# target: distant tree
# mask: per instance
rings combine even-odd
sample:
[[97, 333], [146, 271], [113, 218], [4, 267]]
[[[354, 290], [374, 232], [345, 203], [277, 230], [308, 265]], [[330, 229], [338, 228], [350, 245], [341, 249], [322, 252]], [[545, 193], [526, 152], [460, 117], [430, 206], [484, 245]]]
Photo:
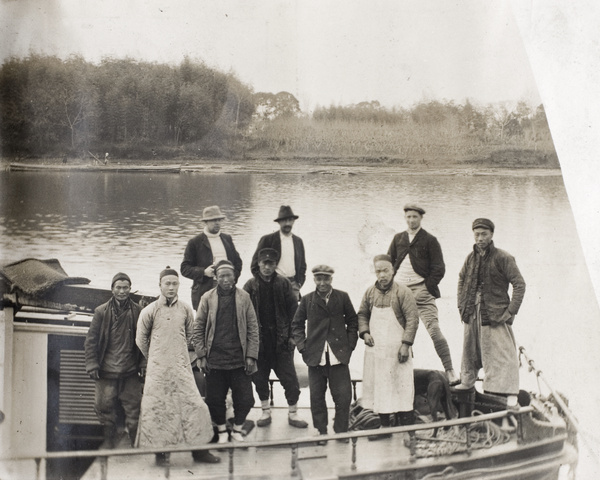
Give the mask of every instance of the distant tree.
[[255, 115], [258, 120], [273, 120], [277, 118], [284, 118], [297, 117], [301, 112], [298, 101], [295, 96], [288, 92], [283, 91], [276, 94], [265, 92], [259, 92], [254, 95]]

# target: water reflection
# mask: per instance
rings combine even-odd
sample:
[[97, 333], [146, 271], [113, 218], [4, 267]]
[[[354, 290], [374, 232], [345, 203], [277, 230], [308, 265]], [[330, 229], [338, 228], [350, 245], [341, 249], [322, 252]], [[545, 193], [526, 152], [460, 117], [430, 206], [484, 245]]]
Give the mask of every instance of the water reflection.
[[[333, 287], [348, 291], [357, 307], [365, 289], [373, 280], [371, 256], [386, 251], [394, 233], [405, 228], [402, 207], [408, 201], [420, 202], [427, 210], [422, 226], [439, 238], [448, 270], [440, 286], [443, 295], [438, 304], [441, 326], [449, 342], [456, 367], [460, 362], [462, 330], [456, 309], [456, 281], [459, 270], [473, 243], [470, 227], [474, 217], [491, 217], [497, 225], [495, 243], [515, 256], [528, 286], [525, 301], [515, 324], [515, 334], [559, 388], [569, 393], [577, 411], [593, 425], [599, 422], [596, 406], [600, 401], [600, 392], [585, 390], [599, 363], [600, 318], [561, 177], [346, 175], [137, 174], [41, 173], [1, 172], [0, 245], [2, 264], [25, 257], [58, 258], [69, 275], [89, 277], [94, 285], [108, 287], [113, 274], [121, 269], [132, 275], [134, 289], [156, 294], [159, 271], [167, 265], [179, 268], [186, 242], [202, 228], [198, 220], [204, 206], [218, 204], [228, 217], [223, 230], [231, 234], [244, 262], [242, 283], [249, 277], [249, 263], [260, 236], [277, 229], [274, 219], [281, 204], [290, 204], [300, 217], [293, 230], [304, 239], [308, 264], [329, 263], [337, 269]], [[419, 329], [415, 346], [415, 364], [425, 368], [441, 368], [425, 329]], [[353, 356], [352, 370], [360, 372], [363, 362], [359, 351]], [[183, 280], [182, 297], [189, 301], [190, 280]], [[303, 292], [314, 288], [310, 275]], [[572, 359], [575, 351], [580, 361]]]

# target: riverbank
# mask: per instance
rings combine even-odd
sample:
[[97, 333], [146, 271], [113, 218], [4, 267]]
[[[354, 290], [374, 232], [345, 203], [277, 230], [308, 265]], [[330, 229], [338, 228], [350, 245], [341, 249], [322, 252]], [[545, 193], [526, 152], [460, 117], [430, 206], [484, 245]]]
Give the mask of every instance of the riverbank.
[[131, 160], [125, 159], [111, 159], [106, 165], [86, 159], [74, 159], [46, 158], [24, 159], [1, 159], [0, 164], [3, 170], [10, 169], [10, 164], [30, 167], [28, 169], [71, 171], [138, 171], [143, 172], [163, 170], [173, 172], [175, 167], [180, 167], [180, 172], [224, 173], [299, 174], [324, 174], [347, 175], [372, 174], [435, 175], [455, 175], [462, 176], [485, 175], [534, 175], [539, 176], [562, 175], [556, 155], [530, 151], [506, 150], [492, 154], [486, 158], [465, 158], [458, 161], [437, 158], [423, 159], [415, 159], [380, 157], [357, 157], [353, 158], [329, 156], [325, 157], [248, 155], [242, 159], [191, 158], [187, 157], [168, 159]]

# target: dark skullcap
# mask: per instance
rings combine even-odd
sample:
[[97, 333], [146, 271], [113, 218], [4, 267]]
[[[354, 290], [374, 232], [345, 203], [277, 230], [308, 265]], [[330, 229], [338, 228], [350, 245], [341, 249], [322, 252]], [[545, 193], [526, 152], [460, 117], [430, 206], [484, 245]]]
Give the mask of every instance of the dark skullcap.
[[130, 277], [126, 274], [122, 272], [118, 272], [113, 278], [111, 284], [111, 289], [117, 281], [128, 281], [130, 285], [130, 287], [132, 283]]
[[160, 272], [160, 275], [159, 280], [163, 280], [161, 279], [166, 276], [173, 275], [178, 277], [179, 276], [176, 270], [173, 269], [169, 266], [167, 266], [164, 270]]
[[479, 218], [473, 221], [472, 230], [476, 229], [477, 228], [484, 228], [489, 230], [493, 233], [495, 229], [495, 227], [494, 223], [490, 220], [486, 218]]
[[376, 255], [373, 259], [373, 263], [375, 263], [379, 261], [386, 261], [393, 264], [391, 256], [386, 254], [379, 254], [381, 255]]

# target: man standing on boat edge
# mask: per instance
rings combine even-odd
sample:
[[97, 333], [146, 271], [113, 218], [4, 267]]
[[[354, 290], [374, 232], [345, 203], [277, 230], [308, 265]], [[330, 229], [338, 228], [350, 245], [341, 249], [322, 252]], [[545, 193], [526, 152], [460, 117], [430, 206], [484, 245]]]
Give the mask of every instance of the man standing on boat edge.
[[[516, 343], [512, 328], [515, 316], [518, 312], [524, 297], [526, 285], [513, 256], [503, 250], [496, 248], [493, 241], [495, 226], [491, 219], [479, 218], [473, 222], [472, 227], [475, 239], [473, 250], [467, 257], [459, 274], [458, 289], [458, 307], [464, 327], [464, 338], [461, 371], [461, 384], [455, 387], [459, 390], [471, 389], [475, 384], [481, 367], [484, 371], [483, 389], [487, 393], [497, 394], [507, 397], [507, 406], [512, 407], [517, 406], [517, 395], [519, 391], [519, 363]], [[508, 297], [509, 285], [512, 285], [512, 298]]]
[[334, 269], [326, 265], [317, 265], [312, 270], [317, 290], [302, 297], [292, 323], [292, 330], [294, 341], [305, 362], [308, 366], [311, 410], [314, 427], [322, 434], [327, 434], [328, 420], [327, 406], [325, 396], [328, 384], [335, 404], [334, 433], [348, 432], [349, 412], [352, 395], [350, 371], [348, 365], [358, 339], [358, 317], [347, 293], [332, 288], [332, 279]]
[[196, 312], [202, 295], [216, 286], [215, 265], [222, 260], [228, 260], [233, 264], [236, 282], [240, 274], [242, 267], [242, 261], [235, 247], [231, 236], [221, 232], [221, 223], [226, 217], [217, 205], [204, 208], [201, 221], [205, 223], [204, 231], [188, 241], [180, 268], [182, 275], [193, 280], [191, 296], [192, 306]]
[[280, 230], [271, 234], [265, 235], [260, 239], [251, 263], [251, 272], [255, 276], [259, 273], [258, 258], [258, 253], [265, 248], [271, 248], [277, 251], [279, 255], [279, 260], [277, 264], [277, 273], [282, 276], [287, 278], [292, 284], [297, 301], [300, 301], [300, 290], [305, 281], [307, 268], [306, 263], [304, 245], [302, 239], [292, 233], [292, 228], [295, 222], [299, 217], [295, 215], [290, 206], [281, 205], [277, 218], [273, 220], [279, 224]]
[[257, 364], [258, 370], [252, 377], [257, 392], [261, 401], [262, 417], [256, 422], [259, 427], [268, 426], [271, 422], [271, 413], [269, 403], [269, 379], [271, 371], [275, 372], [284, 390], [289, 409], [288, 416], [288, 424], [297, 428], [306, 428], [309, 424], [299, 417], [297, 411], [297, 404], [300, 394], [300, 389], [294, 363], [294, 355], [295, 345], [292, 338], [291, 323], [298, 306], [297, 298], [291, 283], [288, 279], [278, 274], [276, 270], [279, 254], [274, 248], [264, 248], [257, 253], [259, 272], [242, 287], [249, 294], [257, 316], [260, 335], [260, 344]]
[[137, 433], [142, 393], [142, 387], [139, 375], [143, 376], [147, 361], [135, 343], [137, 321], [142, 308], [130, 298], [131, 282], [129, 275], [119, 272], [112, 278], [111, 288], [113, 295], [110, 300], [96, 308], [84, 344], [85, 351], [86, 371], [95, 382], [95, 409], [98, 419], [103, 426], [104, 441], [100, 448], [112, 449], [115, 445], [117, 412], [117, 401], [121, 404], [125, 413], [125, 420], [132, 446]]
[[450, 385], [457, 385], [460, 381], [454, 370], [449, 346], [439, 326], [438, 310], [435, 299], [440, 297], [440, 291], [438, 285], [445, 275], [445, 267], [441, 247], [437, 239], [421, 227], [421, 223], [425, 210], [418, 205], [410, 203], [404, 206], [405, 218], [409, 229], [395, 235], [388, 250], [395, 270], [395, 281], [410, 288], [416, 300], [420, 319], [424, 324], [434, 344], [435, 349], [444, 367]]

